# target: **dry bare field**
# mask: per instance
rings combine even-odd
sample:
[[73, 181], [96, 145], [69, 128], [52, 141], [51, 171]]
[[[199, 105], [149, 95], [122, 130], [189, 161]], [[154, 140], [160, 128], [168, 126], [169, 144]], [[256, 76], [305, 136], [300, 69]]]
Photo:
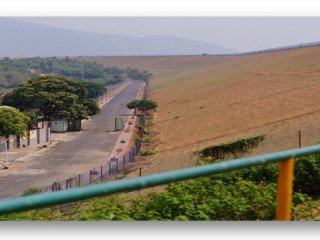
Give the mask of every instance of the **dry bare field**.
[[261, 134], [267, 134], [267, 140], [261, 147], [255, 150], [252, 154], [298, 147], [298, 131], [302, 129], [302, 136], [303, 144], [310, 144], [320, 140], [320, 47], [315, 47], [270, 53], [242, 56], [177, 56], [155, 57], [97, 57], [87, 58], [107, 66], [133, 67], [149, 71], [154, 74], [151, 84], [151, 97], [157, 101], [159, 106], [155, 116], [155, 130], [159, 132], [159, 153], [150, 159], [152, 164], [145, 170], [145, 174], [190, 166], [195, 164], [195, 158], [190, 155], [193, 151], [215, 144], [222, 143], [240, 138], [254, 136]]

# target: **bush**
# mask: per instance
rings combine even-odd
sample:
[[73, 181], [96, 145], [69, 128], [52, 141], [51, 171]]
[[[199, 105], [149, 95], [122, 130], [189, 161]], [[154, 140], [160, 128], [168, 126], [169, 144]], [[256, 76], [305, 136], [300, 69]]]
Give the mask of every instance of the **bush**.
[[21, 196], [25, 196], [32, 195], [36, 194], [41, 193], [41, 189], [35, 187], [31, 187], [25, 190], [24, 191]]
[[300, 158], [295, 161], [294, 187], [294, 191], [303, 193], [307, 194], [311, 196], [319, 196], [320, 192], [320, 184], [319, 186], [320, 178], [320, 154], [315, 154], [317, 155], [312, 155]]
[[236, 158], [248, 152], [252, 149], [256, 147], [265, 139], [265, 135], [256, 136], [256, 137], [240, 139], [236, 141], [228, 143], [212, 146], [206, 148], [200, 151], [196, 152], [200, 157], [211, 157], [213, 160], [224, 159], [231, 157], [235, 157]]
[[319, 221], [320, 219], [320, 201], [318, 200], [313, 200], [311, 201], [307, 201], [297, 205], [293, 207], [293, 220], [298, 221], [306, 221], [315, 220]]
[[141, 156], [148, 156], [156, 154], [158, 152], [155, 150], [141, 150], [139, 154]]
[[228, 184], [222, 181], [218, 181], [207, 178], [202, 178], [169, 185], [166, 192], [160, 193], [153, 193], [145, 200], [140, 200], [135, 202], [130, 210], [130, 217], [136, 220], [258, 220], [270, 220], [274, 218], [275, 207], [276, 185], [270, 184], [264, 187], [260, 187], [250, 181], [239, 180], [233, 184]]
[[129, 209], [123, 202], [123, 200], [116, 196], [111, 196], [113, 197], [109, 197], [92, 200], [88, 209], [87, 207], [80, 215], [80, 220], [113, 220], [117, 221], [124, 220], [132, 220], [129, 215]]
[[141, 142], [146, 143], [151, 143], [155, 141], [152, 139], [153, 138], [148, 137], [146, 138], [141, 139]]

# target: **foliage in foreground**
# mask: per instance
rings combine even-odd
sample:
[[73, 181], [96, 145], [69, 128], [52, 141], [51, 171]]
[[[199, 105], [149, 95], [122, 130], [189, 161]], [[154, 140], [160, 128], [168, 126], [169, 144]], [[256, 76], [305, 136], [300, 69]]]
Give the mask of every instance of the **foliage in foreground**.
[[250, 181], [240, 180], [232, 184], [228, 184], [222, 181], [216, 181], [209, 178], [203, 178], [182, 183], [169, 185], [166, 193], [155, 193], [149, 196], [147, 200], [136, 201], [131, 210], [131, 215], [133, 219], [138, 220], [258, 220], [256, 219], [265, 220], [273, 219], [275, 206], [275, 197], [276, 189], [274, 183], [262, 188]]
[[306, 201], [300, 204], [299, 204], [293, 208], [293, 220], [306, 221], [319, 221], [320, 219], [320, 201], [318, 200], [313, 200], [311, 201]]
[[[143, 197], [137, 198], [131, 202], [125, 202], [116, 196], [106, 197], [88, 201], [84, 207], [80, 207], [76, 212], [73, 208], [62, 213], [61, 211], [46, 209], [36, 211], [34, 210], [21, 213], [9, 214], [0, 216], [0, 220], [24, 220], [28, 219], [39, 220], [149, 220], [226, 220], [273, 220], [275, 215], [276, 194], [277, 188], [276, 184], [278, 168], [277, 164], [267, 164], [259, 166], [227, 172], [213, 176], [200, 178], [171, 184], [167, 186], [166, 191], [158, 193], [153, 193]], [[316, 200], [312, 200], [310, 196], [315, 196], [319, 196], [318, 186], [320, 173], [319, 169], [320, 161], [320, 155], [314, 155], [301, 158], [296, 161], [293, 202], [293, 220], [312, 220], [319, 219], [320, 207], [320, 202]]]
[[[206, 220], [273, 220], [275, 215], [276, 193], [276, 183], [262, 184], [258, 184], [252, 181], [246, 180], [236, 177], [231, 184], [226, 174], [221, 174], [216, 177], [207, 177], [185, 181], [168, 185], [166, 192], [152, 193], [147, 197], [143, 197], [137, 198], [132, 202], [127, 203], [117, 196], [105, 197], [87, 201], [86, 204], [77, 203], [78, 205], [63, 210], [59, 210], [59, 206], [51, 209], [47, 208], [39, 210], [31, 210], [20, 213], [6, 214], [0, 216], [0, 220], [195, 220], [199, 221]], [[308, 211], [304, 204], [309, 204], [310, 196], [298, 193], [293, 196], [294, 213], [301, 217], [301, 211]]]
[[[90, 201], [85, 208], [79, 208], [79, 212], [69, 219], [77, 220], [258, 220], [256, 219], [265, 220], [273, 219], [275, 206], [275, 195], [276, 189], [274, 184], [261, 187], [249, 181], [240, 180], [231, 185], [220, 181], [216, 181], [209, 178], [203, 178], [169, 185], [166, 192], [150, 194], [148, 198], [139, 198], [129, 205], [125, 203], [116, 197], [110, 197], [102, 198]], [[62, 216], [70, 216], [75, 209], [70, 209], [68, 213], [61, 214], [56, 207], [54, 210], [47, 208], [39, 210], [32, 210], [20, 213], [6, 214], [0, 216], [0, 220], [68, 220]]]
[[[294, 185], [293, 183], [294, 192], [306, 194], [312, 197], [316, 197], [320, 195], [320, 187], [318, 183], [320, 182], [320, 154], [316, 154], [298, 158], [295, 160], [294, 175]], [[219, 179], [223, 178], [224, 181], [231, 183], [235, 181], [239, 178], [248, 180], [254, 182], [258, 184], [262, 182], [266, 184], [269, 183], [277, 183], [278, 171], [278, 163], [270, 163], [266, 164], [242, 169], [224, 173], [225, 174], [213, 176], [214, 178]], [[209, 161], [213, 159], [207, 159], [206, 163], [211, 162]]]

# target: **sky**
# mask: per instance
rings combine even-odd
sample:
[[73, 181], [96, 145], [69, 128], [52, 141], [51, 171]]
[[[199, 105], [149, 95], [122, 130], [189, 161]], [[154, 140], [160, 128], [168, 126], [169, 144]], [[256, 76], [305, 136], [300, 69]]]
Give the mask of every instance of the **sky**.
[[297, 44], [316, 41], [320, 41], [320, 31], [318, 31], [320, 24], [320, 17], [90, 17], [20, 17], [15, 19], [56, 27], [92, 32], [114, 34], [126, 36], [142, 37], [160, 35], [182, 37], [194, 40], [216, 44], [243, 52]]

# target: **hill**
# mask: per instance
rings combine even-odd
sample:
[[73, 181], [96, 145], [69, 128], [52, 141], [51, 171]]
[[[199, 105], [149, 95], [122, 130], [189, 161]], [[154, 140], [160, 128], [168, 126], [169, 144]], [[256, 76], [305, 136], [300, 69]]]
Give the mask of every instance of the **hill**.
[[318, 124], [320, 117], [320, 83], [320, 47], [311, 47], [307, 48], [242, 56], [200, 56], [144, 57], [94, 57], [88, 58], [102, 64], [108, 65], [112, 64], [119, 67], [128, 66], [147, 70], [155, 75], [151, 83], [151, 97], [157, 101], [159, 106], [155, 116], [155, 130], [159, 132], [158, 153], [150, 158], [150, 166], [144, 170], [144, 174], [194, 165], [196, 161], [190, 154], [205, 147], [241, 138], [266, 134], [267, 138], [262, 146], [256, 149], [252, 154], [256, 154], [298, 147], [298, 131], [302, 130], [302, 146], [318, 142], [320, 138], [320, 131]]
[[15, 57], [50, 56], [68, 56], [95, 55], [99, 56], [104, 55], [116, 56], [127, 55], [171, 55], [180, 54], [184, 55], [208, 53], [212, 54], [233, 53], [236, 51], [214, 44], [195, 41], [189, 39], [167, 36], [153, 36], [140, 38], [138, 37], [130, 37], [107, 34], [93, 33], [71, 30], [57, 28], [14, 20], [4, 18], [0, 18], [0, 43], [1, 47], [0, 56]]

